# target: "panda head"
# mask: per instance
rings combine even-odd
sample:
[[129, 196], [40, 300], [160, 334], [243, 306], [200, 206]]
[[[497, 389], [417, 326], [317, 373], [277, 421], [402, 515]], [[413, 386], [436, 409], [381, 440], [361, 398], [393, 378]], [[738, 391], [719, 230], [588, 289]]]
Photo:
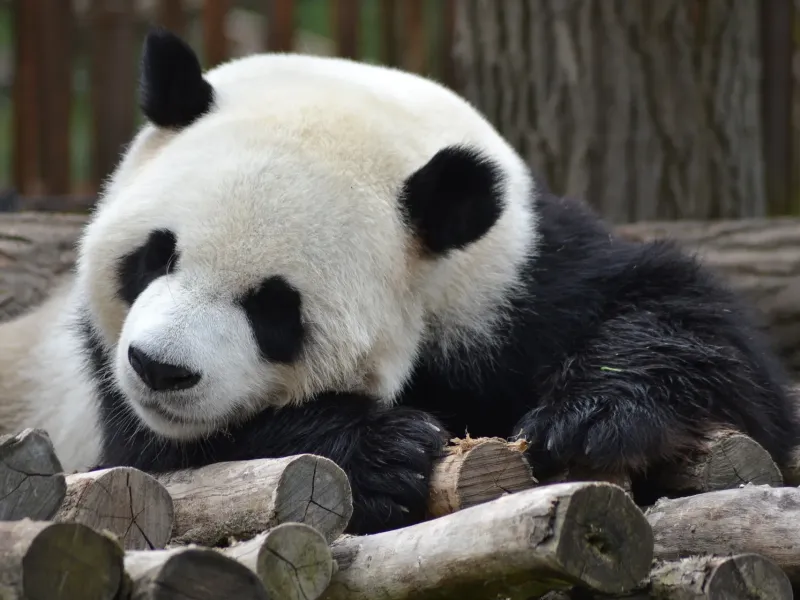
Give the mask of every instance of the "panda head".
[[426, 342], [443, 347], [490, 340], [493, 320], [517, 282], [520, 266], [533, 247], [534, 228], [527, 168], [512, 150], [470, 105], [436, 83], [402, 72], [338, 59], [292, 55], [259, 55], [236, 60], [203, 74], [193, 50], [170, 33], [155, 30], [147, 36], [142, 62], [140, 104], [149, 122], [133, 139], [108, 183], [79, 247], [77, 286], [95, 332], [110, 360], [112, 381], [145, 425], [161, 435], [182, 439], [198, 437], [266, 407], [305, 401], [320, 391], [361, 391], [388, 402], [401, 390]]

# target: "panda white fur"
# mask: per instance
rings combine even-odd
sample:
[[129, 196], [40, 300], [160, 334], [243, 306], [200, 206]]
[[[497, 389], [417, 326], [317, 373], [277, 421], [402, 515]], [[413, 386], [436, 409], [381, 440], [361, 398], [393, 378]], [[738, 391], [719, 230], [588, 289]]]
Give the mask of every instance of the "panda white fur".
[[37, 310], [0, 328], [0, 380], [4, 428], [39, 426], [48, 429], [67, 470], [124, 464], [155, 472], [217, 461], [313, 452], [335, 459], [351, 477], [356, 505], [349, 532], [362, 533], [391, 529], [423, 519], [429, 469], [447, 435], [524, 436], [529, 444], [528, 455], [540, 476], [574, 466], [642, 474], [693, 449], [709, 427], [724, 422], [756, 437], [782, 465], [799, 437], [782, 370], [734, 297], [691, 260], [666, 243], [634, 244], [616, 238], [582, 204], [556, 198], [535, 181], [523, 161], [482, 116], [460, 97], [431, 81], [399, 71], [337, 59], [292, 55], [261, 55], [238, 59], [203, 74], [191, 49], [171, 34], [157, 29], [147, 37], [142, 64], [141, 105], [150, 122], [129, 145], [82, 237], [74, 279]]

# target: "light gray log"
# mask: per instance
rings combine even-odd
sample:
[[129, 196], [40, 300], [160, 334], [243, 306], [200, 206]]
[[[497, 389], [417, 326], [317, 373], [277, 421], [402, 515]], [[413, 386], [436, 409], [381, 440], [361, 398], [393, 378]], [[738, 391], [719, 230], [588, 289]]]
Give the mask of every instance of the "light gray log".
[[80, 473], [67, 476], [67, 495], [54, 520], [79, 522], [98, 530], [107, 530], [116, 535], [126, 550], [164, 548], [170, 539], [174, 517], [173, 501], [164, 486], [148, 474], [130, 467], [115, 467], [86, 473]]
[[123, 550], [113, 537], [97, 532], [80, 523], [54, 523], [23, 519], [9, 522], [0, 522], [0, 597], [4, 600], [115, 600], [123, 582]]
[[7, 521], [28, 518], [35, 520], [47, 520], [52, 518], [63, 501], [66, 491], [65, 476], [48, 434], [42, 429], [26, 429], [16, 435], [3, 435], [0, 439], [0, 520]]
[[624, 490], [612, 484], [596, 482], [558, 484], [529, 489], [413, 526], [369, 536], [343, 536], [331, 547], [339, 568], [323, 598], [327, 600], [393, 600], [417, 598], [472, 598], [535, 597], [553, 589], [580, 584], [597, 591], [619, 593], [634, 588], [649, 572], [652, 554], [652, 535], [644, 516]]
[[324, 536], [315, 529], [303, 523], [284, 523], [245, 542], [241, 542], [222, 550], [224, 554], [239, 561], [258, 575], [271, 598], [283, 600], [316, 600], [328, 588], [334, 569], [334, 563], [328, 543]]
[[654, 534], [656, 559], [671, 560], [696, 555], [753, 553], [763, 555], [783, 569], [793, 583], [800, 583], [800, 544], [793, 542], [800, 539], [800, 488], [748, 485], [741, 488], [717, 491], [676, 499], [662, 499], [646, 511], [646, 515]]
[[175, 515], [172, 542], [178, 544], [194, 543], [207, 546], [225, 545], [226, 538], [246, 540], [283, 522], [303, 522], [317, 529], [330, 542], [343, 532], [353, 512], [352, 495], [347, 476], [333, 461], [317, 456], [305, 454], [285, 458], [216, 463], [198, 469], [186, 470], [158, 476], [159, 481], [166, 487], [174, 501]]
[[661, 562], [655, 565], [648, 578], [637, 592], [616, 596], [589, 596], [583, 591], [564, 591], [548, 593], [538, 600], [612, 600], [616, 598], [627, 600], [745, 600], [763, 599], [776, 600], [792, 600], [793, 594], [791, 585], [787, 577], [779, 567], [764, 557], [756, 554], [742, 554], [733, 556], [698, 556], [675, 561]]
[[748, 483], [759, 485], [764, 484], [777, 487], [783, 485], [783, 477], [780, 470], [768, 452], [759, 444], [747, 435], [733, 431], [721, 431], [710, 435], [708, 440], [692, 458], [667, 470], [662, 470], [658, 476], [658, 485], [670, 491], [696, 493], [735, 488]]
[[272, 600], [255, 574], [245, 566], [215, 550], [191, 545], [166, 550], [132, 551], [126, 553], [124, 563], [129, 579], [127, 596], [132, 600], [219, 600], [229, 598], [233, 600]]

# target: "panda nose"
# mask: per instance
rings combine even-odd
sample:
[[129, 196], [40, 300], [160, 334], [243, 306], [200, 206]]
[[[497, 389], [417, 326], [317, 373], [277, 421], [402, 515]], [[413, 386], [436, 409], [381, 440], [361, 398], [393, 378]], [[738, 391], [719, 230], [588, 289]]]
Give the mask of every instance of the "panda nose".
[[200, 379], [200, 375], [184, 367], [160, 362], [155, 360], [139, 349], [131, 345], [128, 352], [129, 361], [133, 369], [147, 386], [155, 391], [175, 391], [188, 389], [197, 384]]

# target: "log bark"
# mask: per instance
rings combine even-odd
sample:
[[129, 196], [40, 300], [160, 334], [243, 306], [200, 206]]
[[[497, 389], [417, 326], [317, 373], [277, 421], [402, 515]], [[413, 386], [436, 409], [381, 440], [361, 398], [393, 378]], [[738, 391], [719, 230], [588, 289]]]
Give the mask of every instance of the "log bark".
[[5, 435], [0, 438], [0, 521], [13, 521], [27, 517], [34, 520], [43, 521], [51, 519], [62, 504], [66, 491], [65, 477], [49, 436], [45, 431], [38, 429], [27, 429], [16, 435]]
[[753, 553], [762, 555], [780, 567], [794, 584], [800, 583], [800, 547], [791, 540], [800, 539], [800, 489], [787, 487], [775, 488], [764, 485], [711, 492], [678, 499], [662, 499], [647, 510], [646, 516], [653, 530], [656, 559], [673, 560], [700, 554], [732, 554]]
[[123, 582], [123, 551], [117, 542], [110, 536], [99, 533], [84, 525], [76, 523], [54, 523], [23, 519], [11, 522], [0, 522], [0, 598], [10, 600], [115, 600]]
[[635, 587], [650, 571], [652, 539], [650, 530], [642, 514], [625, 492], [618, 487], [604, 483], [568, 483], [529, 489], [410, 527], [364, 537], [344, 536], [333, 544], [332, 551], [339, 568], [323, 598], [329, 600], [459, 598], [465, 600], [501, 597], [531, 597], [562, 587], [579, 584], [599, 592], [620, 593]]
[[667, 470], [661, 470], [657, 477], [657, 486], [670, 492], [691, 493], [699, 493], [734, 488], [750, 483], [757, 485], [765, 484], [776, 487], [783, 485], [782, 473], [767, 451], [750, 437], [740, 433], [731, 431], [722, 431], [713, 434], [698, 453], [690, 459]]
[[667, 237], [675, 240], [688, 251], [695, 253], [748, 301], [757, 312], [777, 351], [794, 373], [800, 373], [800, 219], [792, 218], [770, 219], [754, 219], [712, 222], [690, 221], [630, 224], [616, 228], [622, 237], [641, 241]]
[[761, 103], [761, 56], [758, 3], [738, 0], [631, 2], [627, 0], [583, 0], [577, 3], [560, 0], [463, 0], [457, 12], [454, 59], [465, 97], [478, 107], [556, 192], [587, 199], [613, 222], [682, 218], [731, 218], [765, 216], [766, 210]]
[[227, 538], [248, 539], [281, 523], [288, 522], [303, 522], [319, 530], [330, 543], [343, 532], [352, 514], [352, 496], [348, 479], [343, 471], [333, 462], [321, 457], [306, 454], [276, 459], [263, 459], [247, 461], [217, 463], [197, 469], [176, 472], [157, 476], [173, 498], [175, 509], [172, 543], [183, 544], [194, 543], [206, 546], [227, 545]]
[[765, 558], [755, 554], [745, 554], [729, 557], [702, 557], [688, 558], [677, 562], [661, 564], [652, 572], [650, 590], [652, 597], [679, 600], [751, 600], [755, 591], [764, 598], [775, 600], [791, 600], [793, 596], [791, 584], [786, 576], [777, 565]]
[[[653, 569], [640, 591], [617, 597], [629, 600], [751, 600], [757, 598], [776, 600], [793, 600], [792, 584], [778, 566], [764, 557], [754, 554], [739, 555], [722, 557], [715, 556], [695, 557], [674, 561], [660, 562]], [[612, 600], [613, 596], [588, 596], [582, 589], [574, 592], [550, 592], [539, 600]]]
[[43, 301], [59, 280], [70, 272], [74, 264], [76, 241], [86, 220], [85, 216], [77, 215], [30, 213], [4, 214], [0, 220], [0, 321], [8, 320]]
[[438, 461], [434, 466], [429, 487], [428, 513], [430, 517], [437, 517], [492, 500], [507, 494], [516, 492], [533, 487], [536, 481], [519, 443], [508, 443], [501, 439], [487, 438], [469, 439], [455, 440], [456, 444], [448, 447], [449, 454]]
[[310, 526], [300, 523], [284, 523], [247, 541], [238, 543], [222, 550], [224, 554], [238, 561], [257, 574], [268, 593], [268, 597], [283, 600], [317, 600], [327, 588], [334, 571], [334, 563], [328, 542], [322, 534]]
[[218, 600], [224, 598], [240, 600], [266, 600], [270, 598], [258, 578], [250, 569], [213, 549], [189, 546], [164, 550], [142, 551], [128, 551], [123, 562], [129, 579], [127, 592], [122, 596], [131, 600], [174, 600], [178, 598], [196, 600]]
[[164, 486], [148, 474], [130, 467], [115, 467], [107, 469], [70, 475], [66, 478], [67, 488], [66, 497], [54, 520], [82, 523], [96, 530], [107, 530], [116, 535], [125, 550], [157, 549], [165, 547], [171, 536], [174, 517], [173, 501]]

